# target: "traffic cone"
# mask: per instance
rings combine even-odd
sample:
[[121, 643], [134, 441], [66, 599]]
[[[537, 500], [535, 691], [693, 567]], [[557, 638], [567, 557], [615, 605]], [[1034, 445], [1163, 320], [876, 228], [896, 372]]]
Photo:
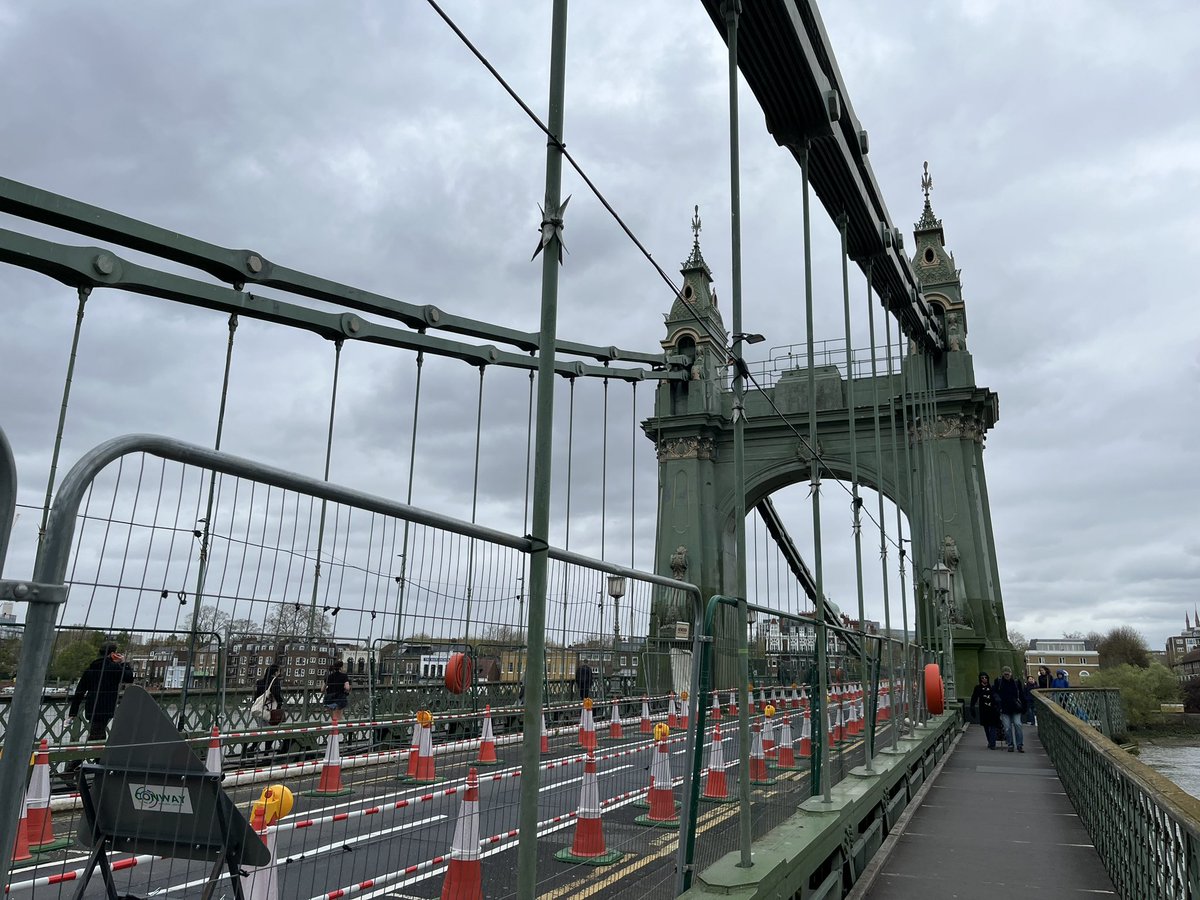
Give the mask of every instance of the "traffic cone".
[[469, 768], [466, 791], [463, 797], [452, 841], [449, 862], [441, 895], [442, 900], [482, 900], [481, 858], [479, 832], [479, 793], [477, 768]]
[[323, 797], [333, 797], [350, 795], [353, 791], [342, 781], [338, 711], [334, 710], [332, 729], [327, 742], [326, 751], [318, 784], [315, 789], [303, 792], [304, 796]]
[[30, 848], [28, 836], [29, 828], [27, 796], [23, 790], [21, 798], [20, 815], [12, 856], [13, 864], [28, 864], [35, 860]]
[[211, 731], [210, 740], [206, 758], [206, 769], [213, 774], [222, 774], [223, 770], [223, 757], [221, 748], [220, 735], [218, 726], [214, 725]]
[[678, 717], [675, 692], [671, 691], [669, 695], [668, 708], [667, 724], [669, 728], [675, 729], [679, 727]]
[[802, 686], [800, 690], [800, 707], [804, 709], [809, 709], [809, 700], [806, 687]]
[[677, 804], [674, 799], [674, 789], [667, 738], [670, 728], [663, 723], [659, 723], [654, 732], [657, 746], [651, 768], [649, 794], [649, 813], [636, 817], [635, 822], [644, 825], [667, 828], [678, 828], [680, 821], [676, 813]]
[[712, 742], [708, 753], [707, 772], [704, 790], [700, 799], [712, 802], [736, 802], [737, 798], [729, 796], [724, 758], [723, 742], [719, 724], [714, 727]]
[[796, 764], [793, 735], [789, 717], [785, 712], [781, 722], [779, 742], [777, 746], [777, 757], [775, 765], [779, 770], [793, 770], [800, 767]]
[[490, 704], [487, 704], [483, 715], [481, 737], [478, 754], [477, 765], [498, 765], [499, 761], [496, 756], [495, 741], [490, 709]]
[[833, 748], [836, 742], [835, 735], [835, 723], [836, 713], [831, 703], [827, 703], [823, 712], [825, 717], [827, 738], [829, 748]]
[[415, 719], [412, 730], [410, 750], [407, 762], [407, 768], [403, 779], [410, 781], [416, 777], [419, 755], [419, 750], [421, 726]]
[[890, 717], [890, 713], [886, 689], [884, 684], [880, 684], [876, 692], [877, 712], [877, 719], [882, 722], [887, 721]]
[[736, 718], [738, 715], [738, 707], [736, 697], [736, 692], [730, 689], [728, 707], [728, 715], [732, 718]]
[[791, 693], [789, 703], [790, 710], [798, 710], [800, 707], [800, 699], [796, 684], [794, 682], [791, 687]]
[[764, 756], [767, 759], [773, 759], [775, 744], [774, 731], [775, 727], [773, 717], [775, 711], [775, 707], [768, 703], [764, 708], [765, 720], [762, 724], [762, 740]]
[[858, 710], [857, 701], [854, 699], [852, 691], [849, 698], [844, 704], [846, 712], [845, 718], [846, 722], [846, 733], [848, 737], [856, 736], [861, 732], [861, 723], [858, 716]]
[[812, 745], [811, 714], [810, 710], [805, 709], [802, 716], [799, 749], [799, 753], [802, 758], [810, 758], [812, 755]]
[[835, 742], [843, 742], [847, 739], [845, 731], [845, 724], [843, 716], [844, 708], [842, 702], [838, 701], [832, 705], [831, 710], [834, 721], [834, 738]]
[[595, 750], [598, 745], [596, 736], [592, 701], [590, 697], [583, 700], [579, 730], [579, 742], [584, 749]]
[[540, 752], [544, 754], [549, 752], [549, 744], [544, 711], [543, 710], [541, 717], [540, 744]]
[[246, 900], [278, 900], [278, 881], [275, 864], [275, 852], [276, 834], [274, 829], [267, 826], [265, 819], [265, 805], [256, 802], [251, 813], [251, 827], [266, 845], [272, 860], [268, 865], [261, 867], [245, 866], [246, 872], [242, 877], [242, 888]]
[[747, 698], [746, 700], [749, 713], [752, 716], [759, 712], [755, 699], [753, 684], [749, 684], [747, 691]]
[[679, 718], [680, 728], [686, 731], [689, 727], [690, 723], [690, 717], [689, 694], [686, 690], [680, 693]]
[[594, 865], [607, 865], [620, 860], [624, 854], [619, 851], [606, 849], [601, 820], [601, 810], [595, 760], [593, 751], [588, 750], [577, 813], [576, 827], [572, 846], [556, 853], [555, 858], [561, 861]]
[[51, 798], [48, 741], [44, 737], [35, 756], [33, 770], [27, 791], [26, 802], [28, 822], [28, 832], [27, 837], [31, 852], [44, 853], [70, 846], [71, 840], [66, 837], [55, 839], [50, 804]]
[[761, 725], [755, 722], [752, 726], [753, 737], [751, 749], [750, 768], [750, 780], [752, 785], [767, 785], [775, 783], [775, 779], [771, 778], [767, 771], [763, 745]]
[[624, 740], [623, 726], [620, 715], [619, 701], [614, 699], [611, 704], [611, 708], [609, 724], [608, 739], [613, 740]]
[[428, 711], [423, 710], [418, 713], [419, 736], [418, 755], [416, 768], [412, 781], [417, 784], [433, 784], [438, 780], [435, 769], [435, 761], [432, 745], [432, 725], [433, 717]]
[[714, 723], [721, 721], [721, 710], [718, 693], [715, 689], [712, 693], [712, 701], [710, 717]]
[[643, 695], [642, 702], [642, 708], [639, 732], [641, 734], [654, 734], [654, 728], [650, 717], [649, 702], [647, 697]]

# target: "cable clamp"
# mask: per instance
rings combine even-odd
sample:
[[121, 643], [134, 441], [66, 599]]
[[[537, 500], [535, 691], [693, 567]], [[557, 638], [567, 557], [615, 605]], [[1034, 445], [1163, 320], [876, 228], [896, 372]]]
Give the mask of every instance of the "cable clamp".
[[63, 604], [67, 598], [67, 589], [65, 585], [42, 584], [37, 582], [0, 579], [0, 601], [8, 601], [49, 604]]

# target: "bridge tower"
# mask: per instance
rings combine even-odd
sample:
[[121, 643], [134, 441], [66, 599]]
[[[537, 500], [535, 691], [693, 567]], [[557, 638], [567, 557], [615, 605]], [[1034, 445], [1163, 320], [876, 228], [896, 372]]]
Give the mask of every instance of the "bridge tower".
[[[939, 621], [953, 630], [957, 685], [974, 685], [978, 672], [1017, 662], [1008, 643], [983, 462], [984, 437], [998, 418], [998, 397], [976, 383], [967, 343], [966, 305], [953, 255], [946, 249], [942, 222], [933, 215], [927, 193], [924, 211], [915, 228], [914, 264], [926, 297], [943, 323], [949, 349], [931, 361], [911, 349], [903, 361], [903, 374], [881, 374], [875, 386], [868, 374], [854, 379], [854, 422], [861, 484], [880, 491], [906, 513], [912, 532], [910, 579], [914, 570], [922, 592], [918, 611], [924, 635], [930, 634], [933, 603], [931, 570], [940, 562], [954, 570], [953, 591]], [[697, 215], [692, 251], [682, 266], [683, 286], [665, 319], [666, 334], [662, 341], [669, 365], [689, 371], [689, 380], [665, 382], [657, 388], [654, 414], [642, 427], [657, 447], [660, 484], [655, 571], [696, 583], [706, 596], [735, 593], [734, 490], [732, 464], [733, 413], [726, 348], [729, 344], [710, 270], [701, 253]], [[800, 359], [796, 368], [783, 371], [764, 397], [752, 389], [747, 395], [745, 508], [749, 509], [778, 489], [810, 480], [809, 451], [796, 434], [808, 432], [808, 361]], [[817, 362], [817, 448], [825, 464], [825, 477], [850, 478], [848, 385], [835, 360]], [[674, 624], [688, 617], [663, 597], [652, 608], [649, 638], [652, 644], [684, 646]], [[929, 374], [933, 380], [936, 414], [919, 419], [912, 400], [928, 388]], [[877, 386], [884, 437], [881, 453], [874, 445], [873, 387]], [[897, 436], [895, 460], [888, 437], [893, 420]], [[906, 416], [900, 412], [906, 389], [910, 402]]]

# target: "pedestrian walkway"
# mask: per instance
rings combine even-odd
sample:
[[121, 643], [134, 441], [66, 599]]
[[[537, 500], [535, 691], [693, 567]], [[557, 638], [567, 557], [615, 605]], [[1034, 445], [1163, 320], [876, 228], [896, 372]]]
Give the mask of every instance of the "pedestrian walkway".
[[876, 858], [877, 873], [864, 896], [873, 900], [923, 900], [930, 898], [959, 898], [963, 900], [991, 900], [998, 897], [1019, 897], [1026, 900], [1116, 896], [1114, 887], [1038, 739], [1037, 728], [1025, 726], [1025, 753], [1006, 752], [1002, 743], [989, 752], [981, 727], [970, 725], [886, 856]]

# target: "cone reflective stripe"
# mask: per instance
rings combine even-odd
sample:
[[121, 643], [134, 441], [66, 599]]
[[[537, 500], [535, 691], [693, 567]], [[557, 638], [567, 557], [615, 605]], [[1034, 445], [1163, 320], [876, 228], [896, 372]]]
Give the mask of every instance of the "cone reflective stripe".
[[709, 750], [707, 765], [707, 772], [704, 789], [700, 799], [715, 802], [736, 802], [736, 798], [729, 796], [725, 767], [723, 741], [719, 725], [715, 725], [712, 740]]
[[680, 821], [676, 813], [676, 807], [667, 738], [669, 727], [661, 724], [655, 734], [657, 746], [651, 766], [649, 797], [649, 812], [634, 819], [640, 824], [662, 827], [678, 827]]
[[671, 691], [669, 695], [667, 723], [668, 727], [674, 729], [679, 727], [678, 716], [675, 691]]
[[714, 723], [721, 721], [721, 710], [718, 693], [715, 689], [712, 693], [712, 701], [710, 717]]
[[271, 856], [271, 862], [263, 867], [243, 866], [247, 873], [242, 876], [242, 887], [246, 900], [278, 900], [278, 877], [275, 862], [275, 850], [276, 834], [274, 829], [267, 826], [265, 822], [265, 810], [263, 804], [255, 804], [251, 817], [251, 826], [263, 841]]
[[576, 826], [572, 846], [556, 853], [555, 858], [562, 861], [595, 865], [606, 865], [617, 861], [623, 857], [623, 852], [607, 849], [602, 829], [601, 808], [594, 753], [588, 750], [576, 819]]
[[496, 756], [494, 734], [490, 708], [490, 704], [486, 704], [482, 724], [480, 745], [477, 761], [477, 765], [497, 765], [499, 762]]
[[313, 790], [302, 792], [307, 796], [325, 797], [344, 796], [351, 794], [351, 789], [343, 783], [341, 767], [340, 746], [340, 736], [337, 712], [335, 709], [332, 728], [327, 742], [326, 751], [317, 787]]
[[549, 749], [548, 734], [546, 726], [545, 715], [543, 710], [541, 717], [540, 742], [540, 753], [548, 753]]
[[810, 710], [804, 709], [801, 726], [800, 743], [799, 753], [802, 758], [810, 758], [812, 754], [811, 731], [811, 715]]
[[479, 825], [479, 794], [477, 769], [473, 767], [469, 769], [466, 789], [462, 802], [451, 845], [450, 858], [441, 894], [442, 900], [483, 900]]
[[421, 727], [419, 723], [414, 720], [411, 742], [405, 778], [410, 780], [415, 778], [417, 770], [420, 751], [420, 737]]
[[20, 805], [20, 816], [11, 860], [15, 863], [32, 860], [33, 856], [30, 850], [28, 838], [28, 811], [27, 796], [23, 790]]
[[769, 784], [774, 782], [768, 775], [764, 753], [761, 725], [755, 723], [752, 727], [753, 736], [751, 748], [750, 767], [750, 778], [751, 784]]
[[593, 750], [597, 748], [597, 742], [592, 704], [590, 698], [585, 698], [581, 712], [579, 731], [579, 742], [584, 749]]
[[608, 737], [611, 740], [621, 740], [624, 738], [623, 727], [620, 716], [619, 701], [614, 699], [611, 706]]
[[642, 734], [653, 734], [654, 729], [650, 717], [649, 702], [647, 697], [643, 695], [642, 702], [642, 708], [639, 732]]
[[213, 774], [221, 774], [223, 770], [223, 761], [221, 747], [219, 728], [214, 725], [211, 731], [208, 751], [206, 757], [206, 769]]
[[26, 803], [28, 822], [27, 839], [32, 852], [48, 852], [70, 846], [71, 840], [66, 837], [55, 839], [50, 802], [51, 796], [48, 740], [43, 738], [35, 755], [33, 769], [26, 795]]
[[431, 716], [430, 721], [419, 723], [418, 757], [413, 782], [420, 784], [431, 784], [437, 781], [432, 744]]
[[781, 769], [793, 769], [798, 768], [795, 760], [794, 741], [789, 717], [785, 712], [780, 727], [780, 734], [777, 749], [777, 755], [776, 766]]

